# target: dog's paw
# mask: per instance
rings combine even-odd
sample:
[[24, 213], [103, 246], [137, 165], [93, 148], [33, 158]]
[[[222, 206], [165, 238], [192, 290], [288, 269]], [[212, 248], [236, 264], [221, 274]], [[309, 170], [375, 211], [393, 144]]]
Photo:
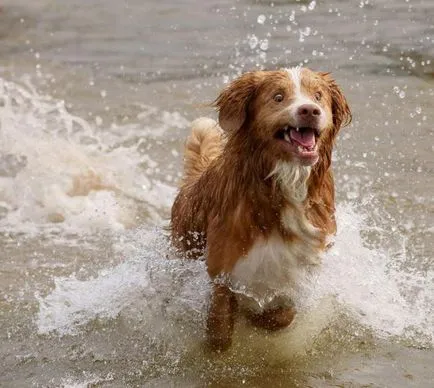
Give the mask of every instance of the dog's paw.
[[296, 314], [296, 310], [292, 307], [278, 307], [278, 308], [267, 310], [262, 313], [258, 314], [250, 313], [247, 315], [249, 319], [254, 326], [266, 329], [272, 331], [274, 331], [285, 328], [291, 324]]

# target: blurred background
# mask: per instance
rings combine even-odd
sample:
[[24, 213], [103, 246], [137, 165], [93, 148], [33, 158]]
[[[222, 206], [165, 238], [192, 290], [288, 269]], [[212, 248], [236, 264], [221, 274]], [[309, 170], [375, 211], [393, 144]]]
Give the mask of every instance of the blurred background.
[[[0, 385], [7, 387], [241, 386], [360, 387], [431, 387], [434, 380], [433, 198], [434, 186], [433, 128], [434, 81], [434, 2], [427, 0], [370, 0], [352, 1], [240, 0], [236, 1], [72, 0], [1, 0], [0, 11]], [[244, 71], [299, 66], [331, 72], [345, 92], [353, 111], [353, 124], [341, 131], [334, 157], [338, 206], [338, 234], [333, 248], [325, 255], [323, 268], [299, 299], [303, 308], [292, 328], [272, 336], [239, 322], [234, 348], [223, 356], [208, 354], [203, 343], [208, 283], [203, 262], [180, 262], [171, 254], [164, 230], [182, 169], [183, 144], [193, 118], [216, 115], [203, 105], [213, 100], [228, 81]]]

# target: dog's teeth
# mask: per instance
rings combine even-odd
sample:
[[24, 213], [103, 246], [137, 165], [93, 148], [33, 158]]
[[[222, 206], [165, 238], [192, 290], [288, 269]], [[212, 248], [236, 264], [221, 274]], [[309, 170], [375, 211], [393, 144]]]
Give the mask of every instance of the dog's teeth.
[[301, 146], [297, 146], [298, 153], [299, 152], [303, 152], [303, 148]]
[[297, 127], [296, 126], [296, 131], [299, 132], [299, 128]]
[[284, 140], [288, 142], [290, 142], [290, 138], [287, 132], [285, 132], [284, 135]]

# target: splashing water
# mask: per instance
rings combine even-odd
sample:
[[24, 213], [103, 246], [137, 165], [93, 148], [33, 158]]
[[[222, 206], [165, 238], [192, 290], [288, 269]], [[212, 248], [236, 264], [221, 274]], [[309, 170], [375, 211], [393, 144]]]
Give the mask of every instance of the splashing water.
[[[137, 137], [137, 125], [108, 129], [104, 132], [99, 132], [86, 121], [68, 112], [63, 101], [57, 101], [51, 97], [38, 94], [30, 82], [25, 79], [21, 85], [0, 78], [0, 228], [5, 231], [36, 233], [42, 228], [56, 230], [60, 227], [77, 232], [101, 230], [117, 230], [136, 225], [138, 216], [143, 213], [148, 215], [148, 221], [161, 221], [161, 210], [169, 207], [175, 192], [172, 187], [158, 180], [147, 177], [144, 172], [147, 168], [155, 166], [155, 162], [140, 149], [149, 130], [141, 130], [142, 137]], [[152, 128], [153, 136], [161, 135], [175, 123], [182, 128], [188, 123], [178, 115], [162, 112], [160, 126]], [[152, 108], [143, 107], [143, 112], [137, 116], [141, 121], [153, 113]]]
[[96, 318], [110, 319], [127, 310], [135, 310], [136, 318], [141, 317], [148, 321], [155, 319], [154, 310], [164, 311], [163, 315], [169, 314], [168, 319], [174, 319], [173, 315], [195, 315], [204, 311], [208, 289], [208, 277], [203, 262], [190, 260], [168, 259], [169, 252], [167, 238], [159, 231], [140, 229], [129, 237], [129, 242], [120, 243], [115, 247], [126, 259], [116, 267], [104, 270], [95, 278], [87, 280], [78, 280], [75, 276], [55, 279], [55, 290], [45, 297], [37, 296], [40, 305], [40, 309], [37, 322], [40, 333], [56, 331], [60, 334], [76, 334], [83, 325]]
[[[79, 280], [74, 277], [56, 279], [53, 291], [44, 297], [38, 296], [40, 307], [37, 322], [40, 333], [57, 332], [61, 334], [75, 334], [85, 325], [96, 318], [108, 319], [125, 314], [134, 319], [142, 319], [148, 331], [164, 322], [169, 322], [174, 325], [192, 324], [203, 326], [209, 291], [209, 283], [203, 261], [187, 261], [166, 257], [171, 255], [167, 241], [160, 231], [140, 229], [131, 237], [129, 243], [120, 244], [117, 249], [127, 256], [125, 261], [113, 268], [102, 271], [95, 279]], [[360, 232], [364, 225], [362, 217], [358, 216], [348, 203], [338, 208], [339, 231], [334, 246], [326, 254], [318, 277], [312, 280], [309, 293], [301, 295], [302, 300], [298, 301], [303, 323], [296, 326], [289, 348], [294, 348], [294, 338], [315, 337], [333, 318], [337, 313], [334, 309], [337, 302], [340, 310], [348, 310], [361, 323], [372, 329], [381, 337], [399, 336], [408, 338], [418, 336], [419, 341], [431, 346], [434, 342], [432, 313], [433, 295], [433, 272], [423, 277], [395, 270], [386, 253], [364, 247]], [[408, 292], [417, 288], [417, 301], [408, 298]], [[306, 322], [322, 322], [315, 327], [308, 328]], [[330, 297], [336, 301], [330, 304]]]
[[[143, 210], [147, 215], [147, 223], [161, 223], [161, 216], [171, 205], [176, 188], [148, 176], [145, 171], [156, 164], [141, 148], [145, 140], [136, 134], [163, 136], [175, 121], [181, 130], [188, 124], [178, 115], [144, 107], [138, 118], [146, 121], [151, 116], [160, 115], [161, 121], [149, 131], [137, 125], [98, 130], [84, 120], [69, 113], [63, 103], [37, 93], [30, 83], [17, 84], [0, 79], [0, 231], [38, 233], [56, 230], [91, 233], [108, 229], [120, 237], [114, 248], [120, 264], [100, 271], [96, 277], [82, 279], [75, 275], [55, 277], [53, 289], [47, 294], [35, 293], [39, 309], [35, 321], [39, 334], [67, 336], [81, 334], [95, 322], [112, 322], [122, 318], [132, 321], [151, 337], [149, 356], [172, 357], [175, 363], [179, 354], [197, 348], [204, 339], [204, 325], [210, 288], [204, 262], [178, 260], [171, 251], [162, 230], [145, 228], [129, 231], [124, 229], [139, 224], [138, 216]], [[421, 344], [432, 347], [434, 342], [433, 327], [433, 272], [418, 273], [399, 268], [387, 251], [367, 246], [361, 234], [369, 228], [362, 212], [355, 212], [352, 202], [338, 206], [337, 215], [339, 230], [334, 246], [325, 254], [320, 272], [310, 280], [296, 302], [301, 311], [291, 328], [275, 335], [264, 336], [241, 321], [236, 328], [235, 347], [248, 338], [248, 349], [274, 349], [269, 352], [274, 360], [296, 353], [306, 353], [323, 330], [344, 311], [360, 324], [372, 330], [380, 337], [409, 339], [412, 344]], [[246, 356], [257, 354], [251, 350]]]
[[434, 318], [432, 308], [434, 300], [434, 272], [429, 270], [426, 274], [408, 273], [399, 268], [387, 252], [366, 247], [361, 236], [360, 232], [367, 227], [364, 217], [356, 213], [350, 205], [338, 206], [337, 216], [339, 230], [333, 248], [326, 254], [319, 277], [312, 291], [312, 300], [316, 300], [323, 295], [328, 294], [335, 295], [338, 301], [349, 307], [358, 317], [361, 322], [373, 328], [379, 334], [385, 336], [410, 336], [412, 332], [422, 334], [422, 338], [430, 344], [434, 344]]

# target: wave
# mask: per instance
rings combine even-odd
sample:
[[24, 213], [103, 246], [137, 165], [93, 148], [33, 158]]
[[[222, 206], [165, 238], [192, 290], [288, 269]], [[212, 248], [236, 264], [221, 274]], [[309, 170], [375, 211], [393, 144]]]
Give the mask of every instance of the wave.
[[[96, 125], [68, 112], [64, 102], [37, 92], [29, 80], [25, 78], [18, 83], [0, 79], [0, 230], [8, 232], [23, 232], [36, 234], [45, 231], [67, 230], [79, 233], [106, 230], [121, 230], [135, 225], [139, 222], [160, 222], [165, 210], [169, 208], [175, 192], [174, 188], [148, 172], [154, 170], [157, 164], [148, 154], [147, 149], [152, 146], [156, 138], [162, 137], [169, 129], [173, 131], [185, 128], [188, 121], [176, 112], [164, 112], [148, 106], [140, 106], [136, 123], [100, 129], [101, 118], [96, 118]], [[147, 124], [153, 118], [152, 127]]]
[[[434, 343], [433, 332], [433, 272], [423, 277], [394, 267], [391, 258], [386, 252], [366, 247], [360, 233], [364, 226], [363, 217], [357, 214], [349, 202], [338, 207], [337, 214], [339, 230], [332, 248], [324, 255], [322, 267], [317, 277], [312, 278], [298, 301], [300, 308], [299, 315], [291, 327], [279, 333], [267, 335], [250, 327], [246, 322], [239, 323], [236, 330], [234, 348], [246, 350], [246, 355], [256, 354], [252, 348], [261, 353], [265, 351], [278, 359], [308, 352], [326, 329], [333, 325], [335, 333], [351, 331], [351, 336], [357, 336], [366, 329], [378, 338], [406, 340], [415, 345], [432, 347]], [[54, 289], [46, 296], [38, 295], [39, 307], [36, 323], [40, 334], [77, 335], [97, 321], [109, 322], [118, 319], [126, 319], [141, 326], [140, 331], [152, 335], [155, 341], [163, 343], [171, 342], [174, 348], [188, 350], [199, 347], [204, 340], [204, 324], [210, 287], [203, 261], [178, 260], [170, 250], [168, 239], [161, 230], [143, 228], [128, 233], [128, 238], [114, 247], [124, 259], [121, 264], [101, 271], [98, 276], [86, 280], [78, 279], [74, 276], [56, 278]]]

